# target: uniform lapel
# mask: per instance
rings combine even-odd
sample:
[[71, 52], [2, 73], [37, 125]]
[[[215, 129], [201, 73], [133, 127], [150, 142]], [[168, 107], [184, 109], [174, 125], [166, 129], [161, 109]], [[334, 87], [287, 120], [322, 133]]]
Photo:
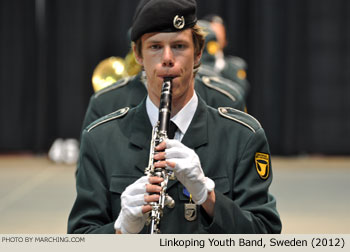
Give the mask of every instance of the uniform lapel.
[[140, 152], [137, 153], [141, 156], [137, 157], [133, 157], [136, 161], [135, 166], [143, 172], [148, 164], [149, 152], [152, 131], [152, 127], [150, 122], [148, 116], [146, 109], [145, 102], [146, 98], [135, 108], [135, 112], [132, 118], [128, 123], [128, 127], [130, 127], [129, 139], [131, 144], [139, 148]]
[[198, 106], [190, 125], [183, 138], [181, 142], [191, 149], [195, 149], [207, 143], [208, 141], [208, 115], [207, 106], [200, 96], [198, 94]]

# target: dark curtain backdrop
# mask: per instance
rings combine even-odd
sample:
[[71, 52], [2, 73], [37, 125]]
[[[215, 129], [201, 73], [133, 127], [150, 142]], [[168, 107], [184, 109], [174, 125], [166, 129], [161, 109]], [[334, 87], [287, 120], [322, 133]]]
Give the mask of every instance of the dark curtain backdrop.
[[[248, 78], [251, 84], [251, 91], [248, 98], [248, 111], [262, 123], [268, 137], [272, 153], [282, 155], [309, 154], [350, 154], [350, 0], [198, 0], [198, 16], [202, 17], [209, 13], [216, 13], [222, 16], [226, 22], [229, 43], [225, 53], [243, 57], [248, 62]], [[55, 138], [79, 138], [82, 120], [90, 97], [93, 93], [91, 82], [92, 72], [99, 61], [111, 56], [125, 56], [129, 48], [129, 43], [126, 35], [138, 0], [0, 0], [0, 153], [24, 151], [37, 153], [46, 152]]]

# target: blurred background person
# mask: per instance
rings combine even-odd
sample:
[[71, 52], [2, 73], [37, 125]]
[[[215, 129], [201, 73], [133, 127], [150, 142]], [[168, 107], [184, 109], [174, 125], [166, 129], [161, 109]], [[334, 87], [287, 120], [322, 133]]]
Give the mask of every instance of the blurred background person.
[[[207, 14], [202, 19], [202, 24], [206, 26], [208, 31], [210, 35], [207, 40], [206, 48], [203, 60], [204, 64], [209, 65], [213, 67], [214, 71], [218, 73], [225, 78], [229, 79], [240, 85], [244, 92], [244, 98], [246, 98], [249, 91], [250, 85], [246, 78], [247, 64], [245, 60], [237, 56], [225, 55], [224, 50], [228, 43], [226, 35], [226, 30], [224, 21], [219, 15], [215, 14]], [[209, 25], [204, 23], [204, 21], [208, 21]]]

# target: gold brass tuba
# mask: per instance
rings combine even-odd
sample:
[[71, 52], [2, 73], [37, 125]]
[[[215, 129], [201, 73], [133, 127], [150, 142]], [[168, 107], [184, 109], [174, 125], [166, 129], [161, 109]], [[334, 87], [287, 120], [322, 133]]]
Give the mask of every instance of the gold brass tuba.
[[96, 92], [118, 81], [118, 80], [128, 76], [132, 76], [138, 74], [141, 70], [141, 66], [137, 63], [132, 48], [124, 59], [120, 57], [115, 57], [113, 56], [103, 60], [98, 64], [94, 70], [92, 78], [92, 83], [94, 91]]
[[96, 92], [114, 83], [120, 79], [126, 77], [127, 75], [125, 69], [125, 64], [123, 59], [119, 57], [109, 57], [109, 58], [102, 60], [96, 67], [93, 73], [92, 80], [93, 88], [95, 92]]

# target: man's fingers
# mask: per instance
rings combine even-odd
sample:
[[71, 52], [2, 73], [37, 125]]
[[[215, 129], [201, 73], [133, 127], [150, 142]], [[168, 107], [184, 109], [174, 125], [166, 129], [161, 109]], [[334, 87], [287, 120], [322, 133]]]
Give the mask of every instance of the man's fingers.
[[147, 184], [146, 187], [146, 192], [151, 193], [159, 193], [161, 191], [161, 187], [159, 185], [151, 184]]
[[158, 151], [161, 151], [165, 149], [166, 147], [166, 142], [164, 141], [162, 142], [158, 145], [157, 145], [155, 149]]
[[158, 202], [160, 197], [160, 195], [158, 194], [154, 194], [150, 195], [145, 195], [144, 197], [144, 201], [147, 203], [154, 202]]
[[177, 159], [171, 159], [172, 161], [161, 161], [154, 163], [154, 166], [157, 168], [174, 169], [176, 164], [177, 163], [173, 161], [177, 161], [179, 160]]
[[164, 160], [165, 158], [165, 154], [166, 156], [165, 152], [161, 152], [157, 153], [155, 156], [154, 154], [154, 159], [157, 160]]
[[166, 161], [159, 161], [154, 163], [154, 167], [159, 168], [165, 168], [166, 166]]
[[144, 205], [143, 207], [142, 205], [142, 213], [144, 214], [152, 210], [152, 206], [148, 205]]
[[[159, 201], [160, 195], [158, 194], [153, 194], [151, 195], [146, 195], [144, 196], [144, 200], [146, 203], [157, 202]], [[143, 214], [148, 212], [152, 210], [152, 206], [148, 204], [147, 205], [143, 205], [142, 208], [142, 212]]]
[[151, 184], [160, 184], [164, 179], [160, 177], [156, 176], [150, 176], [148, 182]]

